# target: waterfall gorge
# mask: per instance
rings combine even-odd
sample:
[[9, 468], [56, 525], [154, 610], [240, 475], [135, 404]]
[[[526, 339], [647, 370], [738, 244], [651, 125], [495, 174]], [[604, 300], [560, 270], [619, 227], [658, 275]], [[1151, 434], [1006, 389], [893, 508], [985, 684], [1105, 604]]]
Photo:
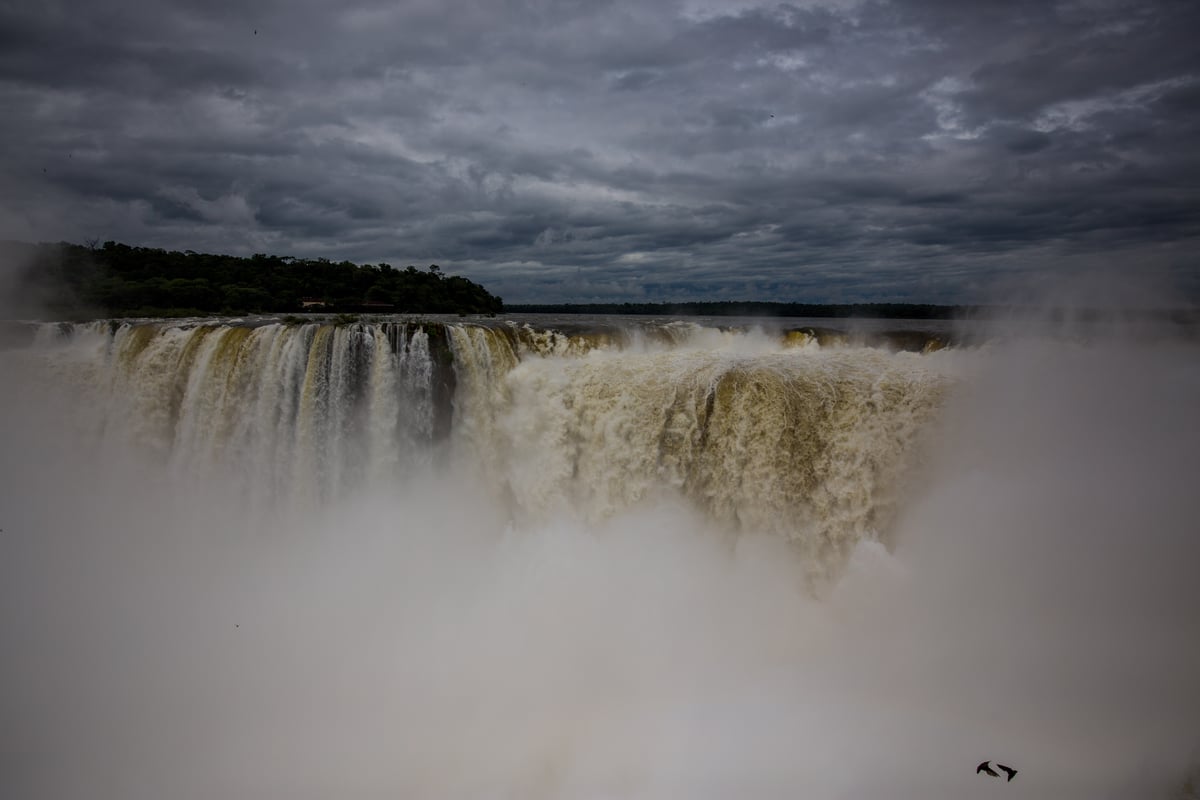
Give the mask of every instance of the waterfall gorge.
[[332, 498], [366, 485], [396, 485], [441, 457], [482, 482], [516, 520], [572, 510], [595, 522], [664, 492], [676, 492], [729, 531], [769, 532], [792, 540], [817, 565], [839, 562], [863, 539], [878, 539], [889, 524], [900, 488], [950, 379], [938, 356], [866, 347], [821, 347], [810, 337], [718, 330], [682, 323], [635, 331], [632, 337], [571, 335], [514, 325], [384, 322], [343, 324], [185, 325], [163, 323], [50, 326], [38, 333], [43, 354], [80, 370], [75, 377], [101, 411], [88, 435], [115, 430], [153, 452], [165, 468], [183, 476], [235, 471], [247, 492], [262, 502]]
[[[74, 798], [581, 797], [1170, 797], [1198, 762], [1200, 640], [1194, 535], [1200, 383], [1194, 342], [1029, 337], [946, 348], [943, 334], [871, 337], [814, 329], [599, 320], [569, 328], [508, 321], [396, 319], [346, 324], [215, 321], [43, 324], [0, 355], [5, 389], [0, 626], [7, 654], [0, 697], [0, 774], [17, 796]], [[1022, 770], [1010, 785], [972, 772], [987, 757]]]

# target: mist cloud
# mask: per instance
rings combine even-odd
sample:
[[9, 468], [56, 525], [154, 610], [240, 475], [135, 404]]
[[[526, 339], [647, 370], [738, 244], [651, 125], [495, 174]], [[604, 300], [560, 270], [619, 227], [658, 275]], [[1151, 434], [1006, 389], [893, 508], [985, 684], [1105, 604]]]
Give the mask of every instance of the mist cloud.
[[[141, 422], [49, 383], [22, 352], [2, 353], [4, 373], [17, 379], [0, 398], [0, 549], [0, 640], [0, 785], [17, 797], [157, 798], [386, 796], [487, 797], [845, 797], [1166, 798], [1200, 758], [1195, 721], [1200, 710], [1194, 483], [1200, 451], [1194, 345], [1142, 341], [1118, 329], [1096, 341], [1019, 337], [1001, 346], [933, 354], [957, 383], [887, 547], [861, 542], [840, 580], [820, 599], [806, 589], [799, 552], [779, 539], [747, 534], [733, 541], [684, 506], [662, 498], [592, 526], [567, 513], [516, 527], [470, 478], [443, 471], [337, 502], [246, 508], [232, 470], [184, 481], [128, 445]], [[1001, 760], [1022, 771], [1010, 785], [973, 773], [983, 759]]]

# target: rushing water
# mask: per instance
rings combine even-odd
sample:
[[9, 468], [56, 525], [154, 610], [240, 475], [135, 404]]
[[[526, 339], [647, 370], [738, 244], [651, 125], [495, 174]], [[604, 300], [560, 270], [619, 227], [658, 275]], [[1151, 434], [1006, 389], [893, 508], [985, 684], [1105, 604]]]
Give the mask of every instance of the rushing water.
[[[1007, 337], [929, 324], [531, 318], [284, 324], [275, 320], [51, 324], [28, 328], [1, 357], [5, 373], [0, 634], [7, 652], [0, 701], [0, 786], [6, 796], [70, 798], [623, 797], [1166, 797], [1183, 785], [1200, 748], [1200, 612], [1195, 485], [1200, 476], [1200, 352], [1191, 341], [1122, 330], [1087, 337]], [[1019, 768], [1011, 784], [973, 772], [985, 758]]]

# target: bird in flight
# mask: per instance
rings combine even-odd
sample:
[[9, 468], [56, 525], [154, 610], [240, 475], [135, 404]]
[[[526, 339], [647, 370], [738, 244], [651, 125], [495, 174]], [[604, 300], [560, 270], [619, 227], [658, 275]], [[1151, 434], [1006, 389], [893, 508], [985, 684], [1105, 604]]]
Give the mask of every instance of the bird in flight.
[[[992, 777], [999, 777], [999, 774], [991, 768], [990, 761], [984, 761], [977, 766], [976, 773], [984, 773]], [[1017, 770], [997, 762], [996, 766], [1007, 774], [1006, 782], [1010, 782], [1019, 770]]]

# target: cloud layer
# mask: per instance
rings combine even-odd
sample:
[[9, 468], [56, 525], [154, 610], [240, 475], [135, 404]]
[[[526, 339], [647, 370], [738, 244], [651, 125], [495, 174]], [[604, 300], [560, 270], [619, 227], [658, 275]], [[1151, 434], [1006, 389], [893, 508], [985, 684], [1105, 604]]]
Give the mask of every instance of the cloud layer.
[[955, 302], [985, 301], [990, 286], [1029, 273], [1103, 269], [1159, 273], [1188, 293], [1200, 292], [1200, 55], [1194, 44], [1200, 10], [1194, 3], [1091, 0], [959, 4], [937, 0], [894, 2], [579, 2], [575, 0], [281, 2], [234, 3], [173, 0], [147, 12], [141, 3], [63, 1], [0, 7], [0, 97], [8, 111], [0, 136], [0, 238], [116, 240], [171, 248], [442, 265], [515, 302], [723, 299]]

